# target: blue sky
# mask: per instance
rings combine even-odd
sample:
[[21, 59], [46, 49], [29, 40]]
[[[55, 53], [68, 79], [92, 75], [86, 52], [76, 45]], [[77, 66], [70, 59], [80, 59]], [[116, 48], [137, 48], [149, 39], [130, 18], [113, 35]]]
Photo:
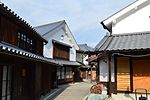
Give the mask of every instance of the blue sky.
[[95, 46], [103, 37], [106, 33], [107, 31], [103, 29], [102, 24], [101, 26], [100, 22], [113, 14], [124, 7], [131, 3], [135, 1], [136, 0], [0, 0], [6, 5], [16, 13], [30, 24], [30, 25], [35, 26], [41, 25], [62, 20], [66, 20], [66, 21], [76, 40], [78, 44], [86, 43], [90, 46], [95, 47]]

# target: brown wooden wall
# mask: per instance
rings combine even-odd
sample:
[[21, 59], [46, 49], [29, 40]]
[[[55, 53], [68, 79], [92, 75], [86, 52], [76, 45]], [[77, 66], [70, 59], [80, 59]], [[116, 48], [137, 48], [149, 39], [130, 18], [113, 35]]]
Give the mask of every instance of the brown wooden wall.
[[17, 45], [17, 32], [18, 28], [16, 24], [14, 23], [13, 23], [5, 17], [3, 16], [1, 16], [1, 21], [0, 26], [1, 24], [0, 33], [0, 39], [3, 41], [10, 43], [14, 45]]
[[[25, 64], [21, 66], [20, 64], [16, 64], [18, 65], [14, 65], [13, 68], [13, 84], [12, 82], [13, 86], [12, 88], [13, 92], [12, 90], [13, 95], [11, 96], [13, 96], [12, 99], [15, 100], [31, 100], [35, 98], [34, 95], [35, 97], [35, 84], [36, 86], [34, 79], [35, 81], [35, 65], [33, 64], [34, 65], [30, 64]], [[25, 70], [25, 74], [23, 76], [23, 70]]]
[[70, 48], [56, 43], [54, 44], [53, 45], [53, 57], [56, 58], [62, 59], [69, 60]]
[[144, 59], [140, 58], [142, 59], [133, 59], [133, 89], [135, 90], [137, 88], [143, 88], [147, 89], [150, 94], [150, 59]]
[[118, 57], [117, 60], [117, 90], [120, 91], [130, 91], [130, 69], [129, 58], [127, 57]]
[[[34, 32], [30, 29], [30, 27], [25, 26], [23, 23], [23, 22], [16, 20], [18, 19], [13, 17], [15, 16], [10, 16], [9, 14], [5, 14], [7, 13], [2, 11], [4, 10], [0, 10], [1, 11], [0, 14], [1, 12], [0, 19], [0, 41], [2, 41], [12, 44], [16, 46], [18, 46], [18, 36], [17, 38], [18, 32], [25, 32], [29, 38], [31, 38], [34, 42], [35, 44], [33, 49], [34, 53], [36, 53], [42, 55], [43, 53], [43, 42], [40, 38], [39, 40], [35, 34], [38, 34]], [[24, 49], [23, 47], [22, 49]], [[27, 51], [29, 51], [28, 49]]]
[[41, 94], [44, 95], [48, 92], [51, 92], [49, 91], [53, 88], [55, 88], [56, 83], [55, 85], [56, 79], [56, 68], [54, 66], [50, 65], [43, 65], [42, 68], [42, 74], [41, 89]]
[[36, 47], [35, 45], [36, 51], [36, 53], [42, 55], [43, 55], [43, 45], [44, 47], [43, 42], [39, 41], [36, 41]]

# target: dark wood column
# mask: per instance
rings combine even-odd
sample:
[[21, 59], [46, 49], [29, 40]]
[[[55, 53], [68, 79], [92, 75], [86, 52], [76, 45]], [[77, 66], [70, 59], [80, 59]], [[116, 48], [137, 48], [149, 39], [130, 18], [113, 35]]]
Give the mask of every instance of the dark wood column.
[[107, 91], [109, 96], [111, 96], [111, 55], [109, 53], [108, 58], [108, 72], [109, 76], [108, 79], [109, 77], [108, 87], [108, 91]]
[[117, 94], [117, 55], [115, 53], [114, 58], [114, 67], [115, 79], [115, 88], [114, 93]]
[[100, 71], [100, 65], [99, 67], [100, 63], [99, 65], [100, 59], [98, 57], [97, 61], [97, 65], [96, 69], [97, 67], [96, 76], [96, 81], [99, 82], [100, 80], [99, 81]]
[[42, 64], [40, 63], [36, 63], [35, 66], [36, 64], [35, 69], [35, 85], [34, 83], [35, 87], [35, 91], [34, 89], [35, 93], [34, 96], [35, 94], [34, 98], [35, 96], [34, 100], [39, 100], [41, 95], [41, 70]]
[[133, 92], [133, 67], [132, 62], [132, 58], [130, 56], [129, 60], [130, 64], [130, 84], [131, 92]]

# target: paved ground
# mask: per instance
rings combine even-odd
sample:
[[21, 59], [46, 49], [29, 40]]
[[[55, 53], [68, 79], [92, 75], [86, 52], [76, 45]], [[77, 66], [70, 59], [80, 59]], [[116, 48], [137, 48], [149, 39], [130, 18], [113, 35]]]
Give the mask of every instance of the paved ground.
[[94, 85], [92, 83], [88, 82], [77, 82], [79, 83], [69, 84], [70, 86], [67, 87], [63, 90], [65, 91], [63, 91], [55, 98], [53, 99], [56, 100], [82, 100], [85, 96], [89, 94], [90, 90], [89, 92], [91, 86]]
[[[117, 95], [115, 94], [112, 95], [113, 99], [116, 100], [136, 100], [135, 95], [134, 93], [129, 93], [131, 94], [125, 93], [118, 93]], [[148, 100], [150, 99], [150, 94], [148, 94]], [[137, 95], [138, 98], [136, 99], [139, 100], [140, 95]], [[145, 97], [147, 96], [143, 94], [144, 98]], [[144, 99], [143, 98], [143, 100], [144, 100]]]
[[[55, 90], [51, 93], [48, 95], [47, 96], [45, 99], [40, 99], [43, 100], [85, 100], [86, 98], [90, 93], [90, 87], [94, 84], [96, 83], [91, 83], [87, 81], [88, 82], [80, 82], [72, 84], [67, 84], [59, 86], [59, 88]], [[109, 100], [136, 100], [135, 98], [135, 94], [133, 93], [127, 94], [129, 93], [117, 93], [117, 96], [116, 94], [112, 94], [112, 99]], [[150, 99], [150, 93], [148, 96], [148, 100]], [[140, 96], [139, 94], [138, 97]], [[139, 100], [138, 98], [137, 100]]]

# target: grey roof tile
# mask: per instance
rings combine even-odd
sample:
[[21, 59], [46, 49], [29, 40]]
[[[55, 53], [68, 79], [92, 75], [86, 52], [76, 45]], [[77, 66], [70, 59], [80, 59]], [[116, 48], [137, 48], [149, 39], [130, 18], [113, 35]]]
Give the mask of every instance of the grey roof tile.
[[63, 67], [63, 65], [72, 66], [81, 66], [81, 64], [75, 61], [71, 61], [59, 59], [53, 59], [58, 63], [60, 64], [58, 65], [62, 65]]
[[19, 48], [19, 47], [13, 45], [2, 41], [0, 41], [0, 53], [3, 53], [11, 55], [15, 56], [13, 55], [20, 57], [27, 58], [25, 59], [30, 59], [41, 62], [49, 63], [57, 65], [58, 65], [60, 64], [53, 59], [49, 59], [40, 55], [35, 54], [24, 50]]
[[135, 50], [146, 49], [150, 49], [150, 33], [136, 33], [131, 34], [127, 34], [113, 35], [108, 36], [108, 35], [104, 37], [104, 39], [96, 46], [96, 50], [101, 51], [105, 51], [120, 50]]
[[34, 27], [35, 31], [36, 29], [39, 34], [40, 32], [41, 37], [42, 36], [56, 28], [63, 24], [65, 21], [66, 20], [62, 20], [62, 21], [55, 22], [43, 25]]
[[94, 48], [90, 47], [86, 44], [79, 44], [79, 50], [84, 51], [94, 51]]
[[107, 34], [95, 47], [95, 51], [98, 51], [99, 48], [101, 48], [101, 46], [105, 43], [108, 38]]
[[53, 39], [52, 42], [52, 43], [56, 43], [67, 47], [72, 48], [71, 45], [58, 41]]

